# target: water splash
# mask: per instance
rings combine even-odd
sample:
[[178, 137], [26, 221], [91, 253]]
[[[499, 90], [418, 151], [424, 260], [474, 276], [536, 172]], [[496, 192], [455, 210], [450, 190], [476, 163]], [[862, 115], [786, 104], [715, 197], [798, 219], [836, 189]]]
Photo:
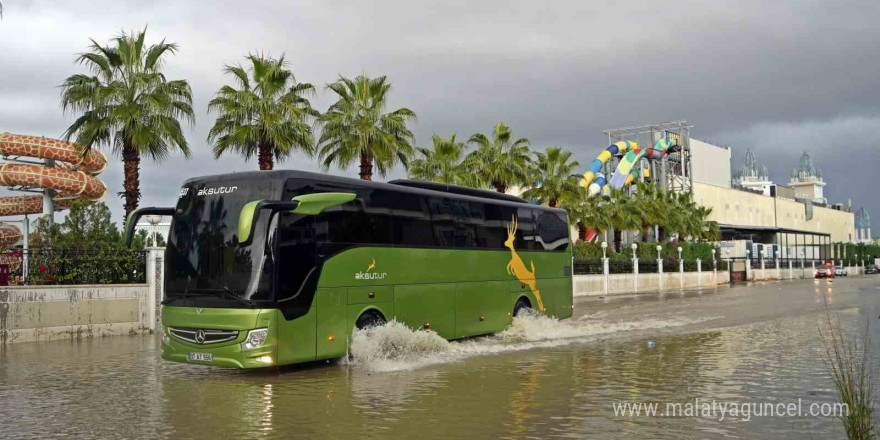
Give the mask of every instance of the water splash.
[[512, 324], [505, 330], [495, 335], [449, 342], [431, 330], [412, 330], [402, 323], [393, 320], [382, 326], [354, 331], [351, 347], [351, 358], [349, 364], [377, 372], [411, 370], [435, 364], [454, 362], [475, 356], [525, 350], [543, 347], [552, 347], [590, 341], [602, 336], [628, 334], [639, 331], [682, 326], [708, 320], [713, 318], [695, 319], [683, 317], [671, 317], [667, 319], [641, 319], [637, 321], [560, 320], [536, 313], [524, 313], [514, 318]]

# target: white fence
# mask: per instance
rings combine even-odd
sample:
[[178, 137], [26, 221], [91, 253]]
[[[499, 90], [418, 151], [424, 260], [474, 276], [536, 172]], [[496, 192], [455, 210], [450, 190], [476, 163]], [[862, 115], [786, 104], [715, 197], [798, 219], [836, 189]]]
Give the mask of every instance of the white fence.
[[[685, 289], [708, 288], [730, 283], [730, 273], [726, 270], [702, 270], [702, 265], [698, 263], [698, 272], [684, 272], [680, 267], [679, 271], [662, 273], [640, 273], [637, 261], [632, 273], [618, 274], [608, 274], [608, 265], [604, 264], [604, 274], [582, 275], [574, 275], [574, 296], [605, 295], [660, 292]], [[801, 279], [814, 277], [814, 267], [808, 265], [803, 268], [796, 267], [792, 264], [784, 262], [775, 268], [751, 268], [750, 262], [746, 262], [746, 280], [751, 281]], [[864, 266], [850, 266], [846, 268], [848, 276], [856, 276], [864, 274]]]
[[158, 304], [162, 297], [162, 248], [152, 248], [147, 253], [147, 284], [18, 286], [0, 287], [0, 344], [65, 339], [72, 339], [153, 332], [157, 328], [158, 317], [156, 312]]

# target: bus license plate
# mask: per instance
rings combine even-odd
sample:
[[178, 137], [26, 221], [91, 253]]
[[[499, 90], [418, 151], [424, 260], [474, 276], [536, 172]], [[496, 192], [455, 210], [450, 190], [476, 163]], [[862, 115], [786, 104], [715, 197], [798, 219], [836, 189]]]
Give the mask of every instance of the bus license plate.
[[188, 361], [195, 361], [208, 362], [212, 361], [213, 356], [212, 353], [208, 353], [190, 352], [188, 355]]

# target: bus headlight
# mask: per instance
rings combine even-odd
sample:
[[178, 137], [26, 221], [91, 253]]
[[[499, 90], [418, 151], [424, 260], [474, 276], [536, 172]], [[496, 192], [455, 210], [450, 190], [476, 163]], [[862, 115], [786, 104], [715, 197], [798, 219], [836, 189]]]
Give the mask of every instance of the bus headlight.
[[268, 332], [267, 327], [262, 329], [250, 330], [246, 339], [241, 345], [242, 349], [246, 350], [251, 349], [258, 347], [264, 343], [267, 338]]

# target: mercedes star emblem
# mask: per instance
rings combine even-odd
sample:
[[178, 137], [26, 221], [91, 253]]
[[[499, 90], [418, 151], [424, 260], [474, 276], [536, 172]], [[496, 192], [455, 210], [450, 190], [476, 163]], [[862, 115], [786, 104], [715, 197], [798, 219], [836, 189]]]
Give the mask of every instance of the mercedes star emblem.
[[195, 341], [200, 344], [202, 344], [205, 342], [205, 338], [206, 336], [204, 330], [197, 330], [195, 334]]

